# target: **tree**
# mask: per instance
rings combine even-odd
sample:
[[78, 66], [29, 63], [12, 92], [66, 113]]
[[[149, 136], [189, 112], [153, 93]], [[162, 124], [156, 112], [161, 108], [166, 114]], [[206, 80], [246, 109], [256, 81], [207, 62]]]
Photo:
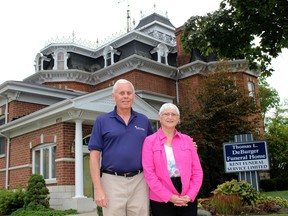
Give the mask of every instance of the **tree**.
[[276, 89], [271, 87], [270, 86], [266, 80], [266, 78], [264, 77], [260, 77], [259, 80], [258, 89], [259, 87], [259, 92], [260, 104], [263, 122], [265, 122], [265, 118], [269, 110], [270, 110], [279, 106], [280, 100], [280, 98]]
[[267, 126], [267, 133], [264, 135], [268, 143], [269, 148], [270, 166], [270, 174], [271, 178], [288, 178], [288, 156], [287, 158], [288, 152], [288, 116], [287, 118], [288, 109], [280, 106], [277, 106], [273, 117], [268, 118], [269, 122]]
[[205, 178], [202, 189], [210, 191], [215, 188], [224, 181], [231, 178], [231, 175], [225, 174], [224, 171], [223, 148], [223, 143], [233, 140], [234, 135], [252, 133], [256, 137], [257, 137], [255, 128], [259, 128], [261, 117], [259, 118], [260, 113], [253, 99], [238, 89], [229, 73], [220, 71], [212, 74], [208, 74], [202, 85], [199, 88], [197, 99], [198, 100], [200, 109], [198, 111], [191, 113], [187, 107], [181, 106], [181, 123], [179, 126], [179, 130], [192, 136], [198, 144], [198, 152], [200, 156]]
[[223, 0], [220, 5], [219, 9], [213, 13], [210, 13], [205, 16], [193, 16], [185, 23], [183, 32], [181, 39], [184, 50], [189, 53], [194, 49], [198, 49], [205, 57], [212, 53], [216, 53], [220, 59], [232, 59], [245, 58], [249, 63], [251, 69], [259, 69], [265, 76], [270, 76], [274, 70], [271, 66], [271, 59], [277, 57], [283, 48], [288, 48], [288, 1], [278, 0], [255, 0], [251, 1], [233, 0]]
[[42, 175], [38, 174], [32, 174], [28, 180], [28, 184], [26, 190], [24, 202], [24, 207], [25, 209], [34, 210], [40, 210], [49, 208], [50, 204], [49, 203], [49, 199], [48, 194], [49, 196], [49, 191], [47, 187], [44, 179]]

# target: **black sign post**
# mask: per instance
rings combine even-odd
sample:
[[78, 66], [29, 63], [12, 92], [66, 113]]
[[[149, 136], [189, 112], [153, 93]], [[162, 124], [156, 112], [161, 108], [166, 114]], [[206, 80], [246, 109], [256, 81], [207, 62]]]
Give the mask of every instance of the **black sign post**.
[[254, 141], [252, 134], [245, 134], [243, 135], [237, 135], [233, 138], [235, 142], [229, 143], [224, 143], [223, 146], [224, 159], [225, 171], [226, 173], [239, 172], [238, 179], [239, 181], [244, 180], [251, 184], [259, 192], [259, 178], [258, 171], [263, 170], [269, 170], [269, 164], [267, 146], [266, 141]]

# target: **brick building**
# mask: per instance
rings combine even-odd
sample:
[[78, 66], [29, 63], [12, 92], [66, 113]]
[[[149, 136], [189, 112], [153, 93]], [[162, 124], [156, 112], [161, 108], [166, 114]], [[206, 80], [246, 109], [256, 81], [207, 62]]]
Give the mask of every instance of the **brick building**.
[[[29, 177], [33, 173], [39, 173], [43, 175], [50, 192], [50, 206], [57, 209], [64, 209], [75, 208], [79, 211], [89, 211], [96, 207], [93, 201], [93, 189], [89, 171], [89, 154], [87, 146], [93, 123], [96, 117], [113, 109], [114, 105], [111, 95], [112, 87], [116, 80], [123, 78], [130, 80], [135, 86], [137, 96], [133, 108], [137, 111], [148, 116], [155, 128], [157, 128], [158, 110], [163, 103], [170, 102], [189, 105], [193, 105], [193, 89], [200, 84], [204, 75], [214, 70], [217, 64], [214, 57], [204, 58], [195, 52], [188, 56], [184, 54], [180, 41], [181, 27], [176, 29], [167, 17], [154, 13], [141, 19], [138, 25], [132, 30], [104, 44], [93, 47], [81, 44], [76, 41], [55, 41], [48, 44], [35, 57], [35, 73], [21, 81], [8, 81], [0, 85], [0, 123], [0, 188], [15, 188], [20, 184], [25, 187]], [[229, 68], [237, 83], [245, 91], [252, 96], [258, 91], [257, 80], [258, 72], [249, 70], [244, 60], [229, 61]]]

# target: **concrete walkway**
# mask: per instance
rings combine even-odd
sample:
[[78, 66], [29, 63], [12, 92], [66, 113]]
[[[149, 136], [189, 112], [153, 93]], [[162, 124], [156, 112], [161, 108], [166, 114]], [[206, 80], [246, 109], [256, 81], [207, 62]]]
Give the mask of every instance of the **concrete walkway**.
[[[73, 215], [68, 215], [71, 216], [98, 216], [97, 212], [96, 210], [92, 212], [82, 213], [77, 214]], [[198, 209], [198, 216], [211, 216], [211, 213], [208, 211], [202, 209]]]
[[68, 216], [98, 216], [96, 209], [95, 211], [91, 212], [82, 213], [71, 215]]

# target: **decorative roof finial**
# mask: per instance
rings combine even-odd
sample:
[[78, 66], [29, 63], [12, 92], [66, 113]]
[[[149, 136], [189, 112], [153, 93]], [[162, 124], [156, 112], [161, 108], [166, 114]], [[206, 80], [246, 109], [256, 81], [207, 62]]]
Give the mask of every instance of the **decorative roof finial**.
[[154, 6], [154, 12], [156, 12], [156, 3], [154, 2], [153, 8]]
[[76, 36], [75, 35], [74, 31], [73, 29], [72, 36], [72, 41], [74, 44], [74, 40]]

